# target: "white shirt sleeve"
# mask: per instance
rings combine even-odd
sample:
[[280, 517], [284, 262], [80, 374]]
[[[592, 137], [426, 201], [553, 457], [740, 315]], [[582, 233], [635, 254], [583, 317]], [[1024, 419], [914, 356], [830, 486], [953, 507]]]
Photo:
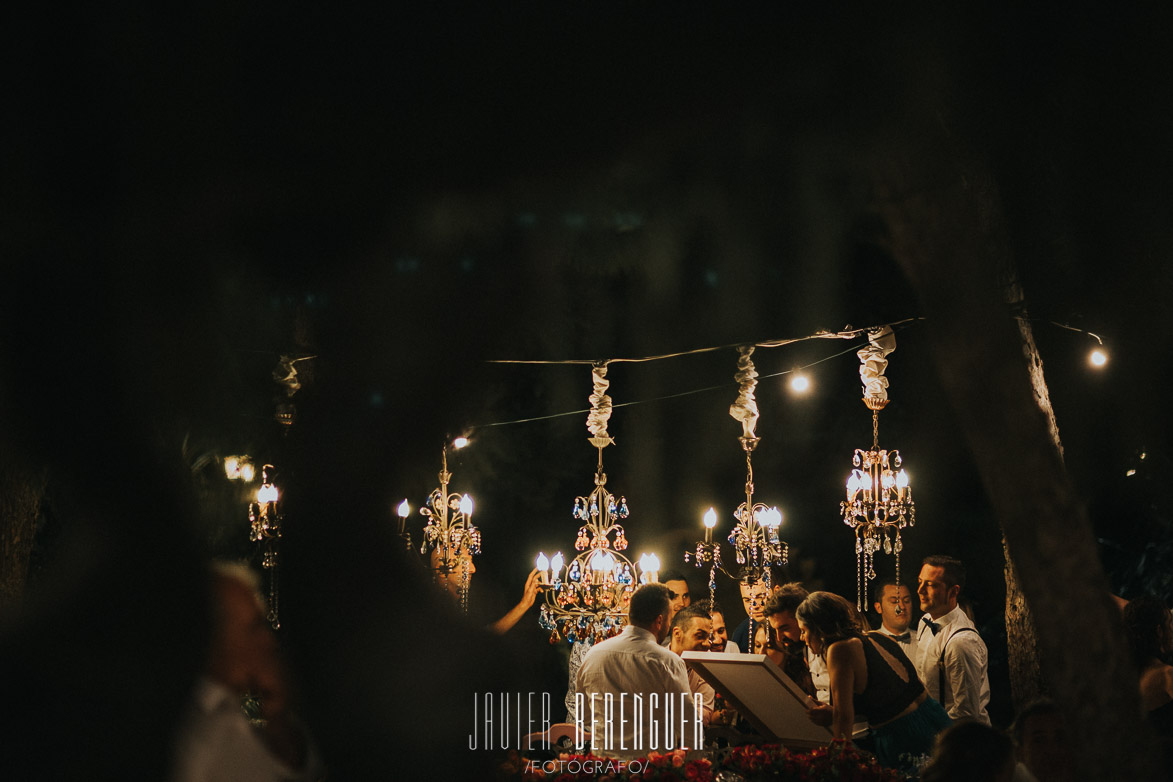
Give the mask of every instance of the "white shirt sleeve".
[[944, 657], [945, 673], [952, 697], [947, 708], [949, 716], [955, 721], [968, 718], [985, 722], [989, 721], [983, 700], [983, 689], [986, 690], [984, 701], [988, 703], [987, 649], [976, 632], [962, 632], [954, 635], [946, 644]]

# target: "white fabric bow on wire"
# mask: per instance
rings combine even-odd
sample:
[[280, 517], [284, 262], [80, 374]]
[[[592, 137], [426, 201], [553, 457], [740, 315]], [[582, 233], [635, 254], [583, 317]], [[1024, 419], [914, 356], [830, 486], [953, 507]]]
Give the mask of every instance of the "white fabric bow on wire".
[[606, 378], [607, 364], [603, 362], [594, 365], [592, 369], [593, 391], [589, 398], [591, 406], [587, 420], [587, 427], [593, 437], [610, 440], [607, 430], [607, 424], [612, 411], [612, 400], [606, 393], [610, 383]]
[[884, 375], [888, 362], [886, 357], [895, 350], [896, 345], [894, 333], [889, 326], [869, 333], [869, 345], [856, 352], [861, 362], [860, 373], [865, 399], [886, 403], [888, 397], [887, 391], [888, 381]]
[[742, 423], [744, 437], [753, 439], [759, 414], [754, 394], [758, 376], [751, 357], [754, 350], [753, 346], [739, 347], [738, 370], [735, 375], [735, 379], [740, 385], [739, 395], [729, 409], [730, 416]]

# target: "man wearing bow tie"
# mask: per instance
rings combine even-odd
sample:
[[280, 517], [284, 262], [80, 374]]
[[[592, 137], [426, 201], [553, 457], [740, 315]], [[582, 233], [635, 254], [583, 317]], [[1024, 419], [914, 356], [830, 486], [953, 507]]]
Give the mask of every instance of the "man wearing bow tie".
[[990, 697], [987, 649], [973, 623], [958, 606], [958, 598], [965, 581], [965, 569], [960, 561], [947, 556], [930, 556], [924, 560], [918, 579], [918, 596], [923, 615], [917, 631], [917, 655], [913, 662], [930, 696], [942, 703], [952, 720], [971, 719], [990, 724], [987, 708]]
[[881, 624], [878, 631], [891, 637], [898, 642], [909, 659], [915, 663], [917, 656], [917, 639], [910, 629], [913, 617], [911, 592], [907, 586], [899, 583], [892, 577], [879, 581], [879, 592], [874, 603], [874, 610], [881, 616]]

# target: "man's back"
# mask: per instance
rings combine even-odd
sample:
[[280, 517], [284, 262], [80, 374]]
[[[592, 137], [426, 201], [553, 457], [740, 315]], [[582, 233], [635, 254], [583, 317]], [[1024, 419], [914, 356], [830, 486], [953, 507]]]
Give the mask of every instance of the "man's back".
[[588, 652], [578, 672], [576, 686], [578, 719], [593, 733], [592, 751], [617, 757], [641, 757], [650, 752], [694, 745], [694, 726], [696, 718], [685, 666], [681, 658], [656, 643], [655, 636], [647, 630], [629, 624], [618, 636], [598, 644]]

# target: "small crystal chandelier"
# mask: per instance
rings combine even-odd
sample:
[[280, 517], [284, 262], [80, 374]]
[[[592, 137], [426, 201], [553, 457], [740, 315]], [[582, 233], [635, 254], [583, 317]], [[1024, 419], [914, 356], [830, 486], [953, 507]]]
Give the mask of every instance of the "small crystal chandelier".
[[256, 502], [249, 504], [250, 540], [261, 544], [262, 554], [262, 566], [268, 575], [267, 619], [274, 629], [279, 629], [278, 555], [278, 544], [282, 534], [281, 525], [283, 517], [279, 502], [279, 492], [273, 482], [275, 467], [269, 463], [262, 466], [262, 484], [256, 495]]
[[567, 564], [561, 552], [548, 559], [543, 552], [537, 557], [536, 564], [545, 599], [540, 611], [539, 625], [550, 632], [550, 643], [564, 639], [572, 644], [592, 645], [619, 632], [625, 624], [629, 601], [638, 584], [656, 583], [661, 563], [655, 555], [644, 554], [640, 558], [638, 570], [622, 552], [629, 545], [621, 522], [630, 514], [625, 497], [616, 497], [606, 489], [607, 478], [603, 468], [603, 449], [614, 442], [606, 428], [612, 407], [606, 377], [606, 362], [595, 364], [592, 370], [593, 390], [587, 424], [591, 436], [588, 441], [599, 451], [593, 489], [588, 495], [575, 497], [572, 516], [581, 523], [575, 543], [578, 554]]
[[752, 361], [753, 346], [739, 348], [738, 370], [735, 376], [740, 388], [738, 397], [730, 408], [730, 415], [742, 424], [742, 436], [738, 438], [746, 455], [747, 477], [745, 486], [746, 498], [733, 514], [737, 522], [727, 540], [734, 547], [738, 564], [742, 566], [739, 578], [744, 581], [765, 580], [768, 592], [770, 585], [770, 566], [788, 564], [788, 544], [780, 539], [778, 531], [782, 521], [782, 514], [777, 508], [754, 502], [752, 454], [760, 440], [755, 434], [756, 423], [759, 416], [754, 394], [758, 375]]
[[[447, 443], [442, 450], [442, 469], [439, 476], [440, 487], [432, 491], [420, 512], [427, 520], [422, 536], [421, 555], [435, 550], [439, 558], [433, 576], [435, 580], [459, 572], [461, 581], [460, 588], [460, 606], [467, 614], [470, 570], [466, 563], [472, 556], [481, 554], [481, 532], [472, 524], [473, 500], [468, 494], [450, 494], [447, 489], [452, 476], [447, 468]], [[453, 441], [453, 447], [460, 449], [469, 444], [468, 438], [460, 437]]]
[[[720, 546], [719, 542], [714, 542], [712, 538], [714, 529], [717, 523], [717, 514], [714, 508], [710, 507], [703, 516], [703, 525], [705, 529], [705, 540], [696, 542], [695, 555], [695, 565], [702, 568], [707, 562], [710, 566], [708, 586], [710, 591], [709, 606], [715, 606], [716, 575], [717, 571], [722, 569]], [[687, 564], [690, 560], [690, 554], [686, 551], [683, 558]]]
[[852, 461], [854, 467], [846, 483], [846, 500], [840, 503], [844, 522], [855, 531], [857, 567], [857, 608], [862, 611], [867, 599], [867, 583], [875, 578], [874, 555], [881, 550], [895, 556], [896, 580], [900, 579], [900, 553], [903, 548], [901, 530], [915, 525], [915, 509], [907, 475], [901, 467], [902, 461], [898, 450], [881, 450], [878, 444], [878, 414], [888, 403], [887, 380], [884, 376], [888, 356], [895, 348], [895, 338], [889, 326], [869, 333], [869, 345], [857, 352], [861, 362], [860, 374], [864, 387], [863, 401], [872, 412], [873, 443], [870, 450], [856, 449]]

